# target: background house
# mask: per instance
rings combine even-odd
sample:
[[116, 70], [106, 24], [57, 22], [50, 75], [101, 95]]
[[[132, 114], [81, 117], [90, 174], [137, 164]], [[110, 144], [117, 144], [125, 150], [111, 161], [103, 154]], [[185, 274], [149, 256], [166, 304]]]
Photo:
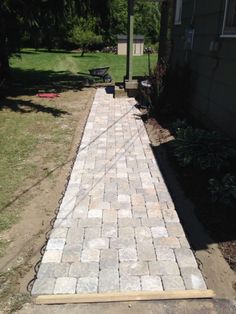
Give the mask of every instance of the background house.
[[[139, 56], [143, 55], [144, 51], [144, 36], [142, 35], [134, 35], [133, 50], [133, 55], [135, 56]], [[120, 55], [126, 55], [127, 53], [127, 36], [125, 35], [118, 35], [117, 37], [118, 41], [117, 46], [117, 54]]]
[[174, 6], [172, 37], [172, 48], [171, 61], [172, 65], [189, 63], [191, 68], [193, 80], [193, 88], [194, 92], [191, 110], [195, 117], [206, 125], [212, 127], [220, 129], [232, 137], [236, 139], [236, 0], [174, 0], [173, 4]]

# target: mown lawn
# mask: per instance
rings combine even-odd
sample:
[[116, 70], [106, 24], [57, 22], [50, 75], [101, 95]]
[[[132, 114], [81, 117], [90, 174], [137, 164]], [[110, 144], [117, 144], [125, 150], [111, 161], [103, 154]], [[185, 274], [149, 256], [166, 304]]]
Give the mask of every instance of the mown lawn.
[[[19, 57], [15, 57], [11, 59], [11, 66], [15, 71], [27, 72], [28, 78], [37, 79], [43, 79], [47, 75], [52, 75], [53, 73], [58, 73], [69, 72], [75, 75], [79, 73], [88, 73], [89, 69], [97, 67], [110, 66], [109, 72], [114, 81], [118, 82], [122, 81], [126, 71], [126, 56], [120, 56], [109, 53], [87, 53], [81, 58], [80, 53], [60, 52], [55, 52], [37, 51], [30, 49], [23, 49]], [[133, 58], [133, 63], [134, 75], [144, 75], [148, 73], [148, 58], [146, 54], [142, 56], [137, 56]], [[157, 60], [157, 54], [151, 54], [151, 66], [154, 67]]]

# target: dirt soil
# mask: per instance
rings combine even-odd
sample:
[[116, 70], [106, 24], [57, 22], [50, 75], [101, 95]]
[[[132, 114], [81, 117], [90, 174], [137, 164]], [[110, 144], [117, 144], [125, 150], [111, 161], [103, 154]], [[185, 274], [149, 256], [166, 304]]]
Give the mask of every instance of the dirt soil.
[[[1, 235], [1, 239], [7, 240], [10, 244], [7, 248], [5, 254], [0, 260], [0, 307], [5, 313], [14, 311], [20, 308], [26, 301], [30, 301], [30, 296], [26, 288], [35, 275], [35, 266], [41, 257], [40, 251], [46, 241], [46, 237], [51, 227], [50, 222], [55, 216], [55, 212], [59, 205], [59, 202], [64, 192], [74, 159], [81, 140], [84, 128], [91, 106], [95, 93], [95, 88], [84, 88], [83, 90], [77, 91], [68, 91], [61, 93], [60, 98], [61, 108], [66, 107], [70, 113], [69, 120], [64, 120], [64, 123], [70, 124], [73, 129], [73, 136], [68, 144], [58, 141], [58, 151], [64, 152], [66, 157], [62, 163], [58, 163], [52, 159], [45, 161], [41, 166], [46, 171], [46, 175], [39, 172], [37, 177], [22, 183], [22, 187], [15, 194], [19, 196], [14, 199], [12, 206], [17, 207], [17, 203], [20, 202], [24, 204], [24, 211], [20, 213], [21, 218], [17, 223], [7, 230]], [[50, 149], [50, 147], [46, 148], [43, 141], [31, 155], [35, 162], [42, 163], [41, 157], [45, 155], [45, 149]], [[20, 95], [19, 99], [23, 98]]]
[[[223, 298], [236, 299], [236, 293], [235, 287], [236, 279], [236, 273], [232, 270], [224, 257], [226, 257], [225, 250], [226, 252], [229, 245], [229, 242], [222, 243], [218, 243], [209, 236], [209, 230], [206, 230], [203, 225], [198, 219], [196, 213], [196, 204], [191, 200], [187, 198], [184, 188], [179, 179], [176, 167], [174, 166], [167, 148], [169, 142], [173, 140], [173, 138], [168, 129], [164, 127], [154, 118], [149, 118], [146, 122], [146, 128], [152, 145], [153, 151], [158, 162], [164, 178], [165, 178], [168, 188], [176, 206], [176, 209], [183, 225], [191, 246], [195, 250], [195, 255], [208, 287], [216, 292], [216, 296], [219, 298]], [[233, 245], [234, 241], [233, 240], [231, 244], [231, 250]], [[194, 184], [190, 185], [194, 188]]]

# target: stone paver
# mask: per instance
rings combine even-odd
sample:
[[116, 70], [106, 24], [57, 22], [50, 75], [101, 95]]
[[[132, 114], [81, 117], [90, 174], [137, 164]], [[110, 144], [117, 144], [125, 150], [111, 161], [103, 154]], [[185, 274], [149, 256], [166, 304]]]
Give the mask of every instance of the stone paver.
[[202, 289], [206, 289], [206, 285], [201, 274], [200, 270], [196, 268], [190, 267], [186, 267], [181, 269], [181, 274], [183, 278], [186, 288], [190, 290], [193, 289], [201, 290]]
[[45, 252], [42, 260], [42, 264], [47, 263], [51, 263], [49, 262], [56, 263], [60, 263], [62, 258], [62, 252], [63, 254], [62, 250], [49, 250]]
[[142, 276], [141, 278], [142, 286], [142, 290], [147, 291], [162, 291], [163, 289], [162, 285], [161, 278], [157, 276], [152, 276], [148, 275], [150, 276]]
[[37, 276], [39, 278], [57, 278], [65, 276], [65, 277], [68, 276], [70, 265], [69, 263], [42, 263], [38, 273]]
[[43, 277], [45, 278], [40, 278], [35, 281], [32, 291], [32, 295], [52, 294], [53, 294], [54, 290], [55, 284], [56, 279], [48, 277]]
[[99, 267], [99, 263], [94, 262], [86, 263], [79, 262], [75, 262], [75, 263], [70, 264], [69, 275], [70, 277], [81, 278], [79, 277], [84, 277], [85, 275], [93, 278], [94, 277], [98, 277]]
[[119, 263], [118, 254], [118, 250], [114, 249], [107, 249], [105, 250], [101, 250], [100, 263], [100, 268], [103, 269], [114, 269], [114, 268], [118, 269], [118, 261]]
[[120, 291], [140, 291], [141, 289], [140, 281], [140, 277], [138, 276], [121, 276], [120, 279]]
[[117, 267], [116, 269], [112, 268], [114, 269], [109, 268], [111, 269], [102, 269], [99, 274], [99, 292], [120, 291], [119, 290], [119, 273]]
[[158, 261], [156, 262], [150, 262], [149, 264], [150, 274], [153, 275], [160, 275], [158, 276], [165, 275], [179, 275], [180, 272], [178, 266], [177, 262], [169, 261]]
[[98, 287], [98, 277], [83, 277], [78, 279], [77, 287], [76, 291], [78, 294], [83, 293], [97, 293]]
[[127, 98], [113, 99], [112, 95], [106, 93], [104, 88], [99, 88], [97, 92], [91, 109], [68, 185], [52, 230], [32, 291], [33, 295], [51, 294], [100, 293], [115, 291], [135, 291], [201, 289], [207, 289], [187, 240], [174, 205], [150, 146], [149, 140], [142, 120], [137, 118], [138, 110], [134, 107], [135, 101]]
[[146, 262], [142, 262], [138, 261], [140, 262], [128, 262], [120, 263], [120, 275], [129, 276], [133, 276], [131, 275], [138, 276], [147, 275], [149, 274], [148, 263]]
[[184, 283], [182, 278], [180, 277], [182, 276], [163, 276], [162, 278], [164, 289], [167, 290], [171, 291], [172, 290], [179, 290], [181, 291], [185, 289]]
[[137, 261], [137, 252], [135, 248], [123, 248], [125, 249], [120, 249], [119, 252], [119, 258], [120, 262], [131, 261]]
[[77, 282], [76, 278], [68, 277], [61, 277], [56, 280], [54, 291], [55, 294], [74, 294], [76, 290], [76, 282]]

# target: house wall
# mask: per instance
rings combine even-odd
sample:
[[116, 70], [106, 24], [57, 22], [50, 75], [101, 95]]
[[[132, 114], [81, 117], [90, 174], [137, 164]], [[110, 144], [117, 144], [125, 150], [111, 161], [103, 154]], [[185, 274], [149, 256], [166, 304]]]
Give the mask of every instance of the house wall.
[[[196, 0], [196, 10], [194, 16], [194, 27], [195, 31], [192, 50], [186, 52], [185, 45], [185, 29], [190, 26], [194, 4], [194, 0], [183, 0], [182, 21], [181, 25], [174, 25], [173, 32], [173, 45], [172, 64], [183, 64], [189, 59], [193, 76], [193, 84], [194, 92], [192, 106], [191, 110], [195, 117], [201, 120], [206, 126], [214, 128], [220, 129], [230, 136], [236, 139], [236, 38], [224, 38], [220, 37], [222, 30], [225, 4], [225, 0]], [[218, 50], [211, 52], [210, 48], [212, 41], [218, 43]]]

